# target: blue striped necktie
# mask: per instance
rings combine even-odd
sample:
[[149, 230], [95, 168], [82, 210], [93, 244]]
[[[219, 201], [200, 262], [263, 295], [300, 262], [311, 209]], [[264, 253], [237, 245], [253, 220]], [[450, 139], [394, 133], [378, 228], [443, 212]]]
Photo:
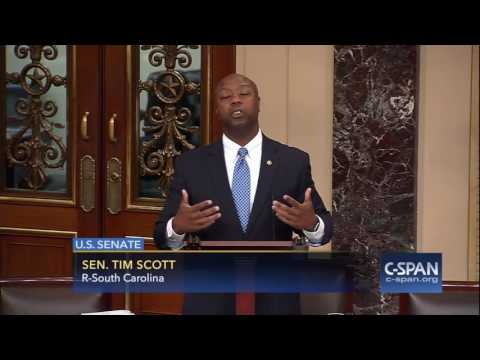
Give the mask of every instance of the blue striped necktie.
[[238, 216], [244, 233], [246, 232], [248, 224], [250, 212], [250, 172], [248, 164], [245, 158], [249, 151], [245, 148], [240, 148], [238, 151], [238, 158], [234, 169], [232, 187], [232, 192]]

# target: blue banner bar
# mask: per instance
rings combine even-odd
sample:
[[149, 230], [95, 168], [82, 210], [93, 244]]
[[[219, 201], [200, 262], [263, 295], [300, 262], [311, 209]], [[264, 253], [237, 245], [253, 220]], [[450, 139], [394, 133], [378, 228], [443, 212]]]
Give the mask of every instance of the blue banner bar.
[[192, 293], [234, 293], [241, 292], [276, 293], [348, 292], [352, 290], [352, 273], [349, 258], [334, 256], [320, 256], [307, 253], [212, 253], [200, 252], [126, 253], [85, 253], [79, 252], [74, 254], [74, 268], [75, 290], [83, 292], [107, 292], [116, 293], [120, 292], [169, 293], [175, 292]]
[[144, 238], [73, 238], [72, 243], [73, 251], [108, 251], [112, 252], [117, 251], [140, 251], [144, 250]]

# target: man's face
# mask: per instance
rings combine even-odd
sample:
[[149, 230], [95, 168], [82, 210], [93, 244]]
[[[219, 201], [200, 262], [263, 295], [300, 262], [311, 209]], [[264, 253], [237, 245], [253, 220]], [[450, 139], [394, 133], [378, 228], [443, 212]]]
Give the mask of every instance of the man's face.
[[215, 95], [216, 111], [223, 123], [224, 127], [232, 130], [237, 129], [253, 127], [258, 125], [259, 104], [260, 100], [258, 96], [256, 86], [250, 80], [239, 75], [232, 75], [222, 80], [217, 89]]

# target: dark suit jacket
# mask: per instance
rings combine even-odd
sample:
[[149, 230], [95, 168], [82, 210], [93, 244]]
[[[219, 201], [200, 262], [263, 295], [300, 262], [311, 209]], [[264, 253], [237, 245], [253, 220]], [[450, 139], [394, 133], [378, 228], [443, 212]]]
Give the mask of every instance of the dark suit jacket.
[[232, 240], [290, 240], [295, 230], [282, 222], [273, 214], [271, 206], [274, 199], [282, 201], [282, 195], [288, 194], [300, 202], [304, 201], [305, 190], [309, 187], [313, 188], [312, 199], [316, 214], [320, 216], [325, 225], [325, 233], [322, 239], [322, 244], [328, 243], [332, 235], [332, 222], [330, 214], [326, 209], [322, 200], [315, 189], [311, 174], [310, 162], [308, 154], [302, 151], [275, 141], [263, 135], [261, 165], [257, 188], [251, 213], [247, 232], [243, 233], [236, 211], [233, 198], [227, 176], [222, 141], [184, 153], [177, 159], [175, 172], [166, 206], [156, 223], [154, 238], [158, 248], [166, 248], [166, 224], [177, 212], [181, 197], [181, 190], [186, 189], [189, 195], [189, 200], [192, 205], [205, 200], [212, 200], [214, 204], [219, 206], [222, 217], [210, 227], [197, 234], [201, 240], [217, 240], [221, 241]]
[[[206, 200], [212, 200], [214, 204], [219, 206], [222, 217], [210, 227], [196, 234], [202, 240], [212, 241], [241, 240], [273, 240], [290, 240], [295, 230], [277, 219], [272, 210], [272, 200], [281, 200], [284, 194], [288, 194], [300, 202], [304, 201], [305, 190], [309, 187], [313, 188], [312, 199], [316, 214], [320, 216], [326, 226], [322, 244], [328, 243], [332, 235], [332, 220], [321, 199], [314, 187], [308, 154], [302, 151], [277, 142], [263, 135], [261, 164], [257, 188], [251, 213], [247, 232], [243, 233], [236, 211], [227, 175], [222, 141], [187, 152], [177, 159], [175, 172], [166, 206], [156, 223], [154, 238], [157, 246], [163, 249], [168, 248], [166, 240], [166, 224], [177, 212], [181, 197], [181, 190], [186, 189], [189, 195], [190, 205]], [[235, 310], [235, 297], [222, 294], [187, 294], [184, 300], [184, 314], [233, 314]], [[256, 314], [300, 314], [299, 294], [256, 294]]]

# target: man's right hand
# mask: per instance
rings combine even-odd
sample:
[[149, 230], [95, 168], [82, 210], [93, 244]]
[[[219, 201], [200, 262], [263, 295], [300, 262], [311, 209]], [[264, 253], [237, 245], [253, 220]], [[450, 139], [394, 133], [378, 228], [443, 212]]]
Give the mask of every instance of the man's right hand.
[[221, 217], [219, 206], [212, 206], [212, 200], [207, 200], [194, 205], [189, 205], [189, 197], [187, 191], [183, 189], [182, 192], [182, 197], [178, 211], [176, 215], [173, 219], [172, 225], [174, 232], [180, 235], [187, 233], [197, 232], [210, 226]]

